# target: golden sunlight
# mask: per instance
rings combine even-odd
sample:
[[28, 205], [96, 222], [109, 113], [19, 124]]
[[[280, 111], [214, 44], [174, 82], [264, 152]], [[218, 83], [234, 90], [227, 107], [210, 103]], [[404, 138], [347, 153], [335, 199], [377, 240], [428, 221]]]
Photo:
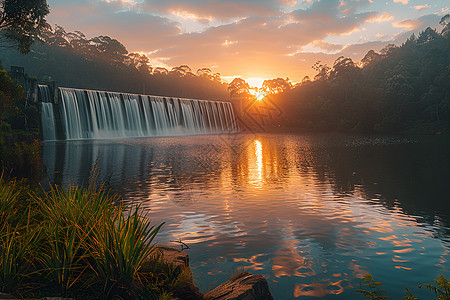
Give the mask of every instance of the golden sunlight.
[[257, 93], [256, 98], [258, 101], [262, 101], [267, 95], [265, 92], [261, 91], [262, 92]]
[[255, 87], [259, 89], [262, 87], [263, 83], [266, 79], [265, 78], [253, 77], [251, 78], [243, 78], [251, 87]]

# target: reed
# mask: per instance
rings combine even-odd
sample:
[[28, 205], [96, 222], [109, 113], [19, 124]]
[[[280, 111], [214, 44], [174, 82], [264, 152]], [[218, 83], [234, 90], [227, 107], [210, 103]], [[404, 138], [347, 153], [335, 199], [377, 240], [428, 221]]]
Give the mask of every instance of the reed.
[[3, 174], [0, 178], [0, 228], [7, 225], [11, 223], [11, 218], [17, 217], [17, 205], [20, 192], [17, 188], [17, 185], [15, 181], [12, 181], [6, 184], [3, 180]]
[[[48, 192], [35, 193], [28, 189], [20, 187], [13, 181], [7, 182], [0, 179], [0, 291], [23, 296], [54, 296], [110, 299], [115, 297], [130, 298], [142, 297], [144, 291], [148, 291], [145, 286], [155, 276], [141, 270], [143, 263], [152, 264], [150, 260], [154, 239], [162, 225], [152, 226], [149, 219], [136, 207], [123, 207], [120, 197], [108, 194], [103, 185], [90, 184], [87, 188], [52, 186]], [[156, 292], [150, 298], [168, 297], [168, 293]]]
[[139, 272], [145, 260], [149, 258], [154, 248], [152, 244], [153, 240], [163, 224], [155, 227], [150, 225], [150, 221], [144, 216], [139, 213], [139, 208], [137, 207], [128, 212], [127, 218], [121, 208], [114, 217], [108, 220], [101, 226], [96, 226], [92, 233], [92, 242], [88, 244], [89, 250], [94, 259], [91, 267], [97, 279], [103, 285], [103, 293], [107, 298], [112, 294], [118, 294], [124, 297], [136, 296], [137, 291], [142, 287], [142, 279]]
[[[41, 231], [37, 229], [30, 224], [30, 210], [28, 214], [24, 214], [17, 225], [13, 226], [7, 222], [1, 229], [0, 234], [0, 291], [8, 293], [13, 292], [17, 292], [19, 288], [23, 288], [22, 284], [23, 280], [33, 274], [34, 270], [33, 268], [34, 254], [39, 251], [39, 247], [41, 238]], [[22, 223], [26, 216], [28, 216], [27, 221], [24, 225]]]

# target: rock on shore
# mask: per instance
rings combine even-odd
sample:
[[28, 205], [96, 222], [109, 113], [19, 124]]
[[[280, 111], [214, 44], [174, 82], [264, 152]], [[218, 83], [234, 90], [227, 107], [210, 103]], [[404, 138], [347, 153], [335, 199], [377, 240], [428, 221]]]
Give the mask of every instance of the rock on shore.
[[[181, 290], [174, 295], [179, 299], [188, 300], [206, 299], [213, 300], [274, 300], [269, 290], [266, 279], [261, 275], [253, 275], [248, 272], [241, 272], [233, 277], [229, 280], [203, 295], [199, 290], [199, 288], [193, 284], [193, 279], [191, 276]], [[183, 268], [189, 267], [189, 258], [188, 254], [175, 248], [168, 246], [156, 246], [156, 250], [162, 255], [165, 260]]]

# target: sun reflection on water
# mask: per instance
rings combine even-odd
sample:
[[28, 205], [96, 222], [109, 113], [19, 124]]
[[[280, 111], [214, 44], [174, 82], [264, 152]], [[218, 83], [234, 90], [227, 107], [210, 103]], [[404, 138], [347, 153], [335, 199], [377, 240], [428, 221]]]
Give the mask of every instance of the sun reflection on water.
[[[295, 139], [289, 137], [274, 139], [263, 136], [248, 136], [225, 145], [223, 140], [216, 137], [198, 137], [181, 141], [173, 139], [146, 139], [103, 147], [93, 146], [95, 151], [84, 151], [82, 146], [64, 148], [62, 156], [67, 158], [63, 171], [57, 176], [80, 177], [69, 172], [86, 172], [81, 166], [83, 161], [95, 161], [94, 157], [87, 159], [91, 152], [107, 160], [99, 162], [101, 168], [111, 175], [111, 186], [121, 186], [125, 199], [139, 203], [149, 211], [154, 223], [166, 222], [158, 236], [158, 244], [180, 239], [190, 246], [191, 266], [196, 272], [221, 275], [219, 281], [227, 280], [231, 271], [241, 268], [265, 275], [276, 299], [313, 296], [320, 297], [340, 295], [346, 299], [355, 299], [353, 289], [365, 272], [373, 272], [376, 279], [385, 282], [384, 278], [399, 278], [398, 282], [388, 282], [389, 290], [404, 290], [403, 283], [413, 287], [419, 279], [424, 283], [423, 274], [431, 278], [430, 270], [448, 273], [449, 243], [437, 236], [435, 228], [446, 231], [442, 222], [431, 226], [419, 222], [415, 216], [408, 214], [396, 201], [391, 207], [382, 203], [382, 193], [378, 190], [382, 183], [382, 178], [377, 178], [376, 197], [369, 197], [369, 187], [358, 176], [363, 170], [356, 170], [352, 160], [362, 157], [342, 157], [346, 150], [339, 148], [321, 153], [326, 146], [317, 146], [307, 138]], [[330, 167], [334, 163], [344, 164], [344, 170]]]

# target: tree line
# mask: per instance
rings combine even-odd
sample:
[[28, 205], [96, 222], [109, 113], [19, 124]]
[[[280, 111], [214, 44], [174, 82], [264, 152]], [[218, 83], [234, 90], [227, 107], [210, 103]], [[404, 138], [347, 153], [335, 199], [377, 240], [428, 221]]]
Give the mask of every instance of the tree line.
[[118, 40], [104, 35], [97, 36], [89, 39], [80, 31], [66, 32], [64, 28], [57, 25], [52, 29], [48, 24], [40, 30], [28, 54], [22, 55], [20, 51], [13, 49], [4, 52], [1, 58], [5, 66], [18, 65], [25, 67], [26, 72], [42, 81], [57, 80], [59, 85], [69, 87], [105, 90], [191, 98], [218, 100], [228, 99], [227, 84], [223, 82], [219, 73], [214, 73], [210, 68], [201, 68], [194, 72], [187, 64], [171, 68], [151, 67], [147, 55], [139, 53], [129, 53], [125, 46]]
[[305, 76], [302, 82], [291, 88], [285, 88], [282, 92], [272, 93], [271, 97], [283, 110], [283, 117], [280, 121], [283, 126], [304, 131], [370, 133], [392, 133], [401, 132], [435, 134], [450, 133], [450, 15], [448, 14], [441, 19], [443, 29], [440, 33], [436, 29], [428, 28], [416, 37], [413, 33], [400, 47], [390, 43], [378, 53], [372, 50], [368, 52], [360, 62], [356, 63], [351, 58], [339, 57], [331, 67], [318, 61], [313, 67], [318, 73], [312, 80]]

